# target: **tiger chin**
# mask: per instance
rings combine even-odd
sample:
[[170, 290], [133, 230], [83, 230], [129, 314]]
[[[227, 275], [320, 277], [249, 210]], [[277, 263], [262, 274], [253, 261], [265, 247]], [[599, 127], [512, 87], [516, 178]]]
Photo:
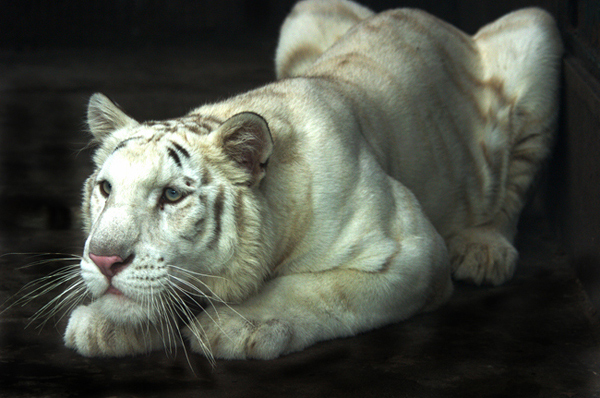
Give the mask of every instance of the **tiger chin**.
[[283, 24], [276, 58], [277, 82], [218, 103], [205, 105], [178, 119], [137, 122], [101, 93], [90, 97], [87, 123], [98, 147], [94, 155], [95, 172], [86, 180], [82, 210], [87, 237], [81, 263], [81, 275], [93, 300], [73, 310], [65, 334], [66, 345], [87, 356], [127, 356], [183, 344], [210, 358], [268, 359], [303, 349], [319, 341], [354, 335], [434, 309], [446, 302], [453, 291], [452, 277], [480, 284], [500, 284], [511, 279], [518, 256], [513, 244], [518, 218], [535, 175], [549, 153], [556, 127], [558, 83], [562, 45], [552, 17], [537, 8], [513, 12], [469, 36], [420, 10], [402, 9], [376, 14], [352, 1], [308, 1], [298, 3]]

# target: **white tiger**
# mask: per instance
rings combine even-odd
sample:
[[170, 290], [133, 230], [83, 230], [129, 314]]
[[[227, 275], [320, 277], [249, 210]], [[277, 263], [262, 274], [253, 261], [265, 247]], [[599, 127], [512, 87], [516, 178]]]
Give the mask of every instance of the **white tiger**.
[[[219, 103], [202, 106], [183, 117], [167, 121], [138, 123], [99, 93], [90, 98], [88, 124], [99, 146], [93, 158], [97, 169], [86, 182], [83, 209], [88, 236], [81, 261], [81, 275], [94, 301], [72, 311], [64, 342], [85, 356], [125, 356], [161, 348], [187, 337], [193, 350], [219, 358], [273, 358], [327, 339], [357, 334], [441, 306], [452, 293], [451, 268], [456, 278], [497, 285], [511, 278], [517, 257], [512, 243], [519, 214], [536, 171], [548, 154], [556, 124], [558, 78], [562, 46], [552, 17], [537, 8], [514, 12], [485, 27], [472, 37], [421, 11], [406, 9], [389, 11], [370, 17], [369, 10], [348, 1], [309, 1], [298, 3], [282, 27], [276, 67], [280, 77], [293, 76]], [[190, 304], [202, 305], [203, 311], [196, 315]]]

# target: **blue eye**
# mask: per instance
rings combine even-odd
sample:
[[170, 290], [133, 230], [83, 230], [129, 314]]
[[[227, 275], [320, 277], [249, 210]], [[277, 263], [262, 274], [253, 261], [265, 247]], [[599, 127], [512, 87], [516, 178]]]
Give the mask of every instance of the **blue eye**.
[[112, 188], [111, 184], [107, 181], [102, 181], [100, 184], [100, 189], [102, 194], [106, 197], [107, 197], [110, 195]]
[[183, 196], [182, 192], [174, 188], [167, 188], [164, 190], [163, 197], [164, 199], [169, 202], [175, 202], [181, 199]]

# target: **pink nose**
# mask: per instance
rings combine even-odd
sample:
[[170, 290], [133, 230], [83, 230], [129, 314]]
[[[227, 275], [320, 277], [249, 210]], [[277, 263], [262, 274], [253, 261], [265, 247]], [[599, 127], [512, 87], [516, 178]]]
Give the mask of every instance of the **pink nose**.
[[89, 255], [90, 259], [94, 262], [101, 272], [110, 279], [124, 269], [128, 264], [124, 262], [122, 258], [118, 256], [98, 256], [91, 253]]

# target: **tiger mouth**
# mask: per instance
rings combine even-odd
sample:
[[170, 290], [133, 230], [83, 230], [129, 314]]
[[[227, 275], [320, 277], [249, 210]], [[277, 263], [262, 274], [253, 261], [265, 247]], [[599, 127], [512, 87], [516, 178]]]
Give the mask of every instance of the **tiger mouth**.
[[124, 293], [120, 291], [120, 290], [116, 288], [111, 284], [112, 285], [109, 285], [105, 292], [104, 291], [103, 295], [112, 295], [125, 297]]

